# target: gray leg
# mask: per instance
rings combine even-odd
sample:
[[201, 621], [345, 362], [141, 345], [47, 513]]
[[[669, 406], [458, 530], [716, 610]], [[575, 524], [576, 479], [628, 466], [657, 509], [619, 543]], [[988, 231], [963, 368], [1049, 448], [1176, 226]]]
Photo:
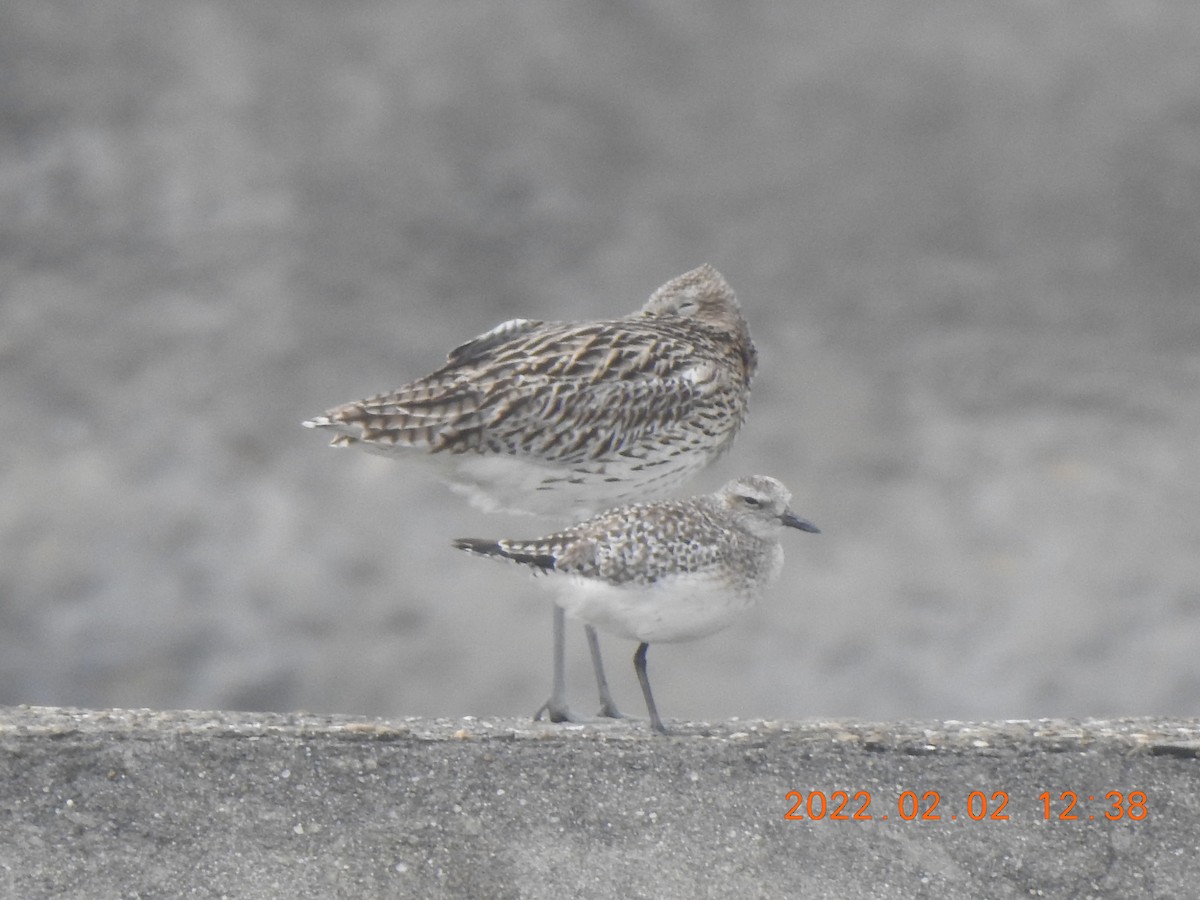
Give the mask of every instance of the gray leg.
[[565, 674], [565, 614], [561, 607], [554, 605], [553, 610], [554, 643], [553, 654], [553, 683], [551, 697], [534, 713], [534, 720], [540, 720], [544, 712], [551, 722], [575, 721], [568, 707], [566, 697]]
[[646, 653], [649, 645], [643, 641], [638, 647], [634, 657], [635, 670], [642, 689], [649, 714], [652, 728], [662, 734], [668, 733], [658, 714], [649, 684], [646, 667]]
[[617, 709], [611, 695], [603, 667], [600, 650], [598, 636], [594, 627], [590, 625], [584, 626], [588, 642], [598, 688], [600, 701], [599, 716], [610, 718], [624, 718]]

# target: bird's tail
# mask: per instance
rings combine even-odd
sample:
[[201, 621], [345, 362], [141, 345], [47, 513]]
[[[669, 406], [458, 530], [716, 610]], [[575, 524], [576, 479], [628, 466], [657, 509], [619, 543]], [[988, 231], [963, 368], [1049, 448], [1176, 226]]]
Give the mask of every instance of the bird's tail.
[[505, 542], [491, 539], [461, 538], [452, 542], [455, 548], [477, 555], [506, 560], [527, 566], [538, 572], [549, 572], [555, 568], [555, 558], [549, 554], [524, 551]]

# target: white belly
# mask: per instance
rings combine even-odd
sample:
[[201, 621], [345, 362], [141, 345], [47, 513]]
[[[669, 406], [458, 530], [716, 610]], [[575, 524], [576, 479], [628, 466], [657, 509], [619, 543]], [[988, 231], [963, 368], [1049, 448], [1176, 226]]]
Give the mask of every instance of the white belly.
[[760, 592], [753, 590], [735, 590], [727, 581], [705, 574], [666, 578], [647, 586], [617, 586], [576, 577], [562, 579], [557, 585], [559, 605], [570, 615], [614, 635], [648, 643], [689, 641], [710, 635], [726, 627], [741, 613], [754, 604]]
[[707, 461], [702, 457], [681, 457], [662, 465], [650, 465], [637, 472], [630, 471], [626, 465], [612, 462], [569, 468], [512, 456], [466, 454], [446, 455], [426, 455], [453, 491], [484, 512], [502, 512], [533, 514], [572, 520], [610, 507], [665, 497]]

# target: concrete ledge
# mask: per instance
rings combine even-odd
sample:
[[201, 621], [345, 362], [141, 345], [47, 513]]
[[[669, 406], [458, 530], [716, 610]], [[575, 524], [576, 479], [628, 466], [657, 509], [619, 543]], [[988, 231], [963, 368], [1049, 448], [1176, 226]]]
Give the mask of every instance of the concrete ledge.
[[[668, 738], [651, 735], [643, 722], [558, 727], [511, 720], [367, 720], [339, 717], [209, 712], [93, 711], [19, 707], [0, 711], [0, 894], [19, 898], [258, 897], [820, 897], [1180, 897], [1193, 895], [1200, 843], [1200, 720], [1049, 721], [984, 723], [727, 722], [679, 724]], [[861, 812], [871, 820], [808, 819], [786, 820], [791, 792], [849, 792], [843, 815]], [[1120, 819], [1105, 819], [1110, 790], [1123, 794]], [[1076, 820], [1062, 820], [1065, 790], [1077, 793]], [[1007, 820], [973, 819], [970, 814], [995, 813], [1005, 791]], [[1133, 791], [1146, 792], [1145, 818], [1129, 802]], [[941, 815], [939, 820], [904, 820], [913, 811]], [[1042, 792], [1051, 794], [1051, 819], [1044, 818]]]

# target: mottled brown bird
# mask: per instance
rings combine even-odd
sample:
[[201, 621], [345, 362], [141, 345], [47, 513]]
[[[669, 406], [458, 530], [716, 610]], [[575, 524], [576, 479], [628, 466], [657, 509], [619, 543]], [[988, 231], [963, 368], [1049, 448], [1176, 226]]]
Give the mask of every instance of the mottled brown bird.
[[[715, 268], [706, 264], [666, 282], [638, 311], [618, 319], [580, 323], [510, 320], [452, 350], [441, 369], [393, 391], [339, 406], [303, 424], [337, 431], [332, 443], [429, 463], [451, 488], [481, 510], [549, 515], [566, 521], [613, 505], [664, 496], [727, 450], [745, 418], [757, 360], [755, 348], [734, 292]], [[555, 722], [570, 718], [564, 693], [562, 615], [556, 606], [554, 689], [544, 709]], [[605, 684], [595, 631], [586, 627], [601, 696], [601, 715], [618, 715]]]

